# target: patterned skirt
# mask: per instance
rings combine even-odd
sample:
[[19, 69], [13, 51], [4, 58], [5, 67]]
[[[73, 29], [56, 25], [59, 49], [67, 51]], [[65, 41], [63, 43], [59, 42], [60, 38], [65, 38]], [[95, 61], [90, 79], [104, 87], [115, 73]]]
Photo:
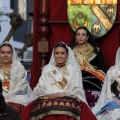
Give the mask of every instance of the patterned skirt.
[[22, 120], [96, 120], [96, 118], [86, 104], [76, 97], [72, 96], [63, 96], [65, 97], [61, 97], [54, 99], [49, 99], [45, 97], [41, 97], [35, 100], [31, 103], [25, 107], [21, 113]]
[[71, 116], [77, 120], [80, 120], [81, 111], [81, 107], [82, 105], [80, 100], [74, 97], [70, 97], [66, 96], [67, 97], [62, 97], [54, 99], [50, 99], [40, 98], [37, 99], [32, 107], [31, 114], [30, 113], [31, 120], [42, 119], [47, 116], [52, 115], [64, 115]]

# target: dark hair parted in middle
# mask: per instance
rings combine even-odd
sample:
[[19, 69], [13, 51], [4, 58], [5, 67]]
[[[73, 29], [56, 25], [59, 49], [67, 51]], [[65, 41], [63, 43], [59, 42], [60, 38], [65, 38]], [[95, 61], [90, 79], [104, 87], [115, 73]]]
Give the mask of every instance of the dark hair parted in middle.
[[7, 43], [2, 43], [4, 44], [0, 45], [0, 49], [5, 46], [7, 46], [11, 48], [12, 53], [13, 53], [13, 49], [11, 45]]
[[63, 42], [59, 42], [61, 43], [56, 44], [54, 50], [58, 47], [62, 47], [65, 48], [65, 49], [68, 55], [68, 50], [66, 46]]
[[74, 36], [72, 40], [71, 39], [70, 47], [73, 49], [76, 45], [76, 38], [75, 37], [78, 30], [83, 29], [86, 31], [87, 35], [88, 37], [89, 35], [88, 42], [89, 43], [93, 46], [95, 54], [96, 53], [98, 53], [97, 46], [97, 44], [93, 36], [85, 26], [80, 26], [79, 29], [78, 27], [74, 33]]

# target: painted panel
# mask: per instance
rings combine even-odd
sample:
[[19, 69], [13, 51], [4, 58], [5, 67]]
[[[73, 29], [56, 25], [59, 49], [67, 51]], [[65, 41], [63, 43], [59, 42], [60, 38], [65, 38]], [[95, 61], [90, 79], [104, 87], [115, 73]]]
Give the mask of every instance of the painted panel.
[[68, 20], [70, 25], [74, 31], [80, 26], [86, 26], [91, 33], [97, 38], [98, 38], [104, 35], [111, 29], [114, 24], [117, 12], [117, 0], [69, 0], [67, 1], [68, 5], [67, 11], [68, 15]]

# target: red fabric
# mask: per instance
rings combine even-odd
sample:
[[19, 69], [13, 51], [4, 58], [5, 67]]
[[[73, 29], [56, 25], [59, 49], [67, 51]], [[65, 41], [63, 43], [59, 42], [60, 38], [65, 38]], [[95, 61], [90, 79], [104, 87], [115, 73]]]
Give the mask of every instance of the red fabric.
[[24, 108], [26, 106], [24, 106], [20, 104], [10, 102], [6, 102], [6, 104], [10, 106], [16, 110], [16, 111], [20, 113]]
[[31, 109], [32, 105], [34, 102], [35, 101], [32, 102], [28, 105], [21, 111], [20, 115], [22, 119], [23, 120], [30, 120], [30, 116], [29, 116]]
[[115, 60], [116, 52], [118, 48], [120, 45], [120, 0], [116, 0], [118, 1], [117, 6], [117, 11], [116, 22], [119, 22], [119, 24], [114, 24], [114, 25], [110, 31], [104, 36], [101, 38], [99, 38], [99, 44], [104, 58], [106, 63], [108, 66], [109, 67], [115, 64]]
[[81, 115], [81, 119], [79, 120], [97, 120], [95, 116], [94, 116], [92, 112], [83, 101], [82, 103]]
[[[81, 115], [81, 116], [80, 120], [98, 120], [96, 118], [88, 107], [84, 102], [82, 102]], [[23, 120], [30, 120], [30, 114], [32, 106], [34, 102], [34, 101], [28, 105], [24, 108], [20, 114], [22, 119]], [[52, 115], [47, 117], [46, 117], [43, 119], [41, 120], [74, 120], [74, 118], [64, 115]]]
[[114, 25], [112, 29], [108, 32], [109, 33], [101, 38], [99, 38], [99, 44], [101, 51], [102, 54], [106, 64], [107, 64], [108, 68], [109, 67], [115, 64], [115, 60], [116, 52], [118, 48], [120, 45], [120, 39], [119, 41], [120, 38], [119, 33], [120, 35], [119, 26], [118, 25]]
[[[49, 21], [60, 21], [63, 23], [56, 22], [58, 23], [52, 23], [50, 22], [49, 26], [50, 30], [49, 36], [50, 50], [50, 54], [52, 50], [54, 46], [54, 45], [60, 41], [62, 41], [68, 44], [68, 46], [72, 38], [74, 33], [70, 26], [67, 22], [65, 23], [62, 22], [67, 21], [68, 21], [67, 16], [67, 0], [49, 0], [50, 10], [50, 12]], [[118, 48], [120, 45], [120, 24], [115, 24], [111, 30], [105, 35], [97, 40], [97, 41], [99, 44], [101, 51], [102, 54], [108, 67], [114, 65], [116, 52]], [[38, 24], [39, 16], [38, 6], [39, 0], [34, 0], [34, 33], [33, 50], [33, 60], [32, 73], [31, 82], [31, 86], [33, 89], [36, 85], [38, 81], [40, 74], [40, 60], [38, 55], [38, 51], [37, 43], [39, 39], [38, 32], [39, 22]], [[118, 10], [117, 14], [116, 21], [120, 21], [120, 0], [118, 0]]]
[[39, 3], [38, 5], [39, 1], [38, 0], [34, 0], [34, 7], [35, 5], [34, 10], [34, 28], [33, 32], [34, 30], [33, 37], [33, 61], [32, 65], [31, 78], [30, 85], [33, 89], [35, 87], [38, 81], [40, 75], [39, 71], [40, 73], [40, 60], [38, 52], [38, 43], [39, 35], [37, 34], [39, 34], [38, 30], [38, 26], [39, 22], [38, 24], [38, 18], [39, 14], [38, 7]]

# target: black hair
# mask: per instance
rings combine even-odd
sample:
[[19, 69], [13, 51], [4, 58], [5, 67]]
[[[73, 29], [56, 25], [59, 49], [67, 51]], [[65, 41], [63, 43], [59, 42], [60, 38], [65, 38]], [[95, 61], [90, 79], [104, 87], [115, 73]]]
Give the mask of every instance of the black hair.
[[80, 26], [80, 27], [76, 29], [73, 39], [71, 40], [70, 47], [73, 49], [77, 44], [76, 43], [76, 39], [75, 38], [76, 34], [79, 29], [83, 29], [87, 32], [87, 36], [89, 36], [88, 39], [88, 43], [94, 48], [94, 52], [98, 55], [97, 56], [101, 69], [106, 73], [108, 69], [108, 68], [105, 63], [101, 54], [98, 50], [97, 47], [98, 47], [97, 43], [94, 38], [93, 36], [85, 26]]
[[83, 29], [87, 32], [87, 36], [89, 36], [88, 39], [88, 43], [89, 43], [93, 46], [94, 50], [94, 51], [97, 55], [98, 51], [97, 48], [97, 44], [93, 36], [85, 26], [79, 26], [81, 27], [77, 28], [74, 34], [74, 36], [72, 40], [71, 39], [70, 47], [73, 49], [77, 44], [76, 45], [76, 41], [75, 37], [78, 30]]
[[62, 42], [61, 42], [57, 44], [56, 44], [54, 48], [54, 51], [57, 47], [61, 47], [65, 48], [65, 49], [68, 55], [68, 48], [65, 46], [67, 45]]
[[13, 49], [11, 45], [6, 43], [5, 43], [1, 45], [0, 48], [0, 49], [5, 46], [7, 46], [11, 48], [12, 53], [13, 53]]

